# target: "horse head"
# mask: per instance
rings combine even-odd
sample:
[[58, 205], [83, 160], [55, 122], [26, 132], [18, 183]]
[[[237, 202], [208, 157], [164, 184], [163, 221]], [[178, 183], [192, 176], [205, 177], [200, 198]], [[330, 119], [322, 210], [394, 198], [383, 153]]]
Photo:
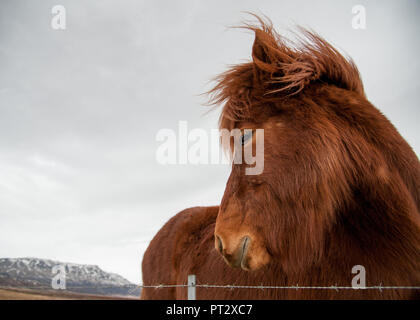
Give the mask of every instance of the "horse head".
[[[251, 164], [234, 162], [220, 207], [215, 228], [215, 247], [230, 266], [252, 271], [263, 268], [275, 259], [286, 271], [297, 271], [319, 263], [326, 253], [331, 233], [343, 232], [356, 242], [356, 246], [364, 246], [360, 242], [365, 231], [379, 236], [382, 223], [385, 219], [393, 220], [389, 208], [394, 206], [397, 197], [405, 203], [407, 216], [418, 222], [418, 161], [405, 170], [398, 159], [392, 156], [401, 138], [389, 121], [366, 99], [359, 73], [353, 62], [345, 58], [327, 42], [314, 33], [302, 29], [304, 39], [298, 44], [294, 44], [278, 35], [269, 23], [261, 22], [261, 27], [247, 26], [256, 33], [252, 51], [252, 61], [235, 66], [220, 76], [213, 92], [213, 103], [225, 103], [220, 118], [220, 129], [250, 130], [253, 134], [243, 135], [240, 150], [235, 143], [228, 146], [230, 154], [258, 151], [255, 130], [264, 129], [264, 170], [258, 175], [247, 174], [246, 170]], [[409, 178], [409, 171], [417, 173], [415, 178]], [[379, 213], [377, 205], [382, 206], [383, 212]], [[410, 216], [410, 212], [417, 212], [417, 217]], [[345, 230], [338, 228], [346, 224]]]

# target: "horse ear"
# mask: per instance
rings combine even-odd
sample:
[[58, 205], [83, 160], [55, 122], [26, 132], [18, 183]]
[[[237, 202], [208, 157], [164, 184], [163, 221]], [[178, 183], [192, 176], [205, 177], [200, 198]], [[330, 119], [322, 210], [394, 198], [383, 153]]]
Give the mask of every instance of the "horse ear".
[[272, 73], [276, 71], [276, 51], [278, 50], [278, 46], [274, 37], [272, 34], [256, 28], [255, 33], [255, 38], [252, 49], [252, 56], [254, 65], [258, 70]]

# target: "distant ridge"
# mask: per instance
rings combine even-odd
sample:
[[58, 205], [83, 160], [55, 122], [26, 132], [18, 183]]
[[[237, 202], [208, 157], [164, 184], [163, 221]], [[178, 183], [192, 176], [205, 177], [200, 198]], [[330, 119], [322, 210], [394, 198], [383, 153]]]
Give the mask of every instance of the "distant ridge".
[[23, 258], [0, 258], [0, 286], [9, 287], [43, 290], [53, 290], [51, 285], [53, 274], [53, 267], [59, 265], [64, 266], [66, 279], [66, 291], [89, 294], [113, 296], [131, 296], [139, 297], [140, 293], [140, 288], [118, 274], [106, 272], [95, 265], [87, 265], [63, 262], [46, 259], [32, 258], [27, 257]]

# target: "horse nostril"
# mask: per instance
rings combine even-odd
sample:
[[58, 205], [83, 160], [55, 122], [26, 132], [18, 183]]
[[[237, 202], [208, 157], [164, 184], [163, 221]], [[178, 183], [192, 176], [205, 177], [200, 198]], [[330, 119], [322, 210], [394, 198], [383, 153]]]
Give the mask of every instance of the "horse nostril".
[[221, 238], [217, 235], [216, 234], [217, 243], [217, 247], [220, 253], [223, 253], [223, 244]]
[[246, 235], [243, 239], [242, 244], [242, 253], [245, 253], [248, 247], [250, 240], [251, 239], [247, 236]]

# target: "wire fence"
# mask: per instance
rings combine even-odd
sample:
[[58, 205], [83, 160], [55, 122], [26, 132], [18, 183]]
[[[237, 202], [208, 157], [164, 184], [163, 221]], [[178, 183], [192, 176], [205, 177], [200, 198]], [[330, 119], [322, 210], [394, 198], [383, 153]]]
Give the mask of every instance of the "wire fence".
[[297, 284], [290, 286], [259, 285], [226, 285], [204, 284], [196, 284], [196, 279], [195, 275], [188, 275], [188, 284], [184, 284], [166, 285], [162, 284], [158, 285], [142, 285], [138, 287], [145, 288], [153, 288], [157, 289], [166, 288], [188, 287], [188, 300], [196, 300], [196, 288], [211, 288], [228, 289], [232, 290], [237, 289], [254, 289], [258, 290], [273, 289], [300, 290], [334, 290], [338, 292], [340, 290], [378, 290], [381, 292], [384, 290], [420, 290], [420, 286], [385, 286], [381, 284], [374, 286], [340, 286], [336, 285], [326, 286], [301, 286]]
[[340, 290], [378, 290], [381, 292], [384, 290], [420, 290], [420, 286], [385, 286], [381, 284], [373, 286], [340, 286], [336, 285], [324, 286], [302, 286], [297, 284], [290, 286], [262, 285], [228, 285], [206, 284], [196, 284], [196, 275], [188, 275], [188, 284], [178, 284], [168, 285], [164, 284], [154, 285], [139, 285], [138, 288], [152, 288], [156, 289], [169, 288], [188, 287], [188, 300], [195, 300], [196, 294], [196, 288], [213, 288], [234, 290], [235, 289], [254, 289], [258, 290], [273, 289], [298, 290], [334, 290], [338, 292]]
[[[146, 285], [136, 285], [132, 284], [122, 285], [100, 285], [94, 286], [88, 285], [89, 288], [96, 288], [101, 289], [112, 288], [116, 289], [121, 288], [126, 288], [130, 294], [134, 293], [136, 290], [153, 288], [157, 290], [167, 288], [188, 288], [188, 300], [196, 300], [196, 288], [201, 288], [212, 289], [212, 288], [233, 290], [238, 289], [247, 289], [260, 290], [273, 289], [296, 290], [333, 290], [337, 291], [344, 290], [378, 290], [381, 292], [384, 290], [420, 290], [420, 286], [387, 286], [382, 284], [371, 286], [340, 286], [336, 285], [324, 286], [311, 286], [299, 285], [299, 284], [287, 286], [267, 285], [240, 285], [230, 284], [226, 285], [210, 284], [196, 284], [196, 275], [188, 275], [188, 283], [180, 284], [168, 284]], [[76, 289], [86, 289], [88, 286], [74, 286], [70, 284], [65, 287], [64, 291], [70, 291]], [[25, 286], [26, 289], [45, 289], [47, 286]]]
[[[260, 285], [256, 286], [246, 285], [222, 285], [202, 284], [198, 284], [193, 287], [200, 288], [213, 288], [236, 289], [258, 289], [262, 290], [267, 289], [284, 289], [303, 290], [307, 289], [336, 290], [336, 291], [350, 289], [354, 290], [363, 289], [378, 290], [380, 291], [389, 289], [396, 290], [394, 289], [413, 290], [420, 290], [420, 286], [384, 286], [380, 285], [376, 286], [357, 287], [345, 286], [338, 286], [334, 285], [328, 286], [301, 286], [297, 285], [293, 286], [268, 286]], [[139, 285], [135, 288], [151, 288], [160, 289], [164, 288], [185, 287], [191, 287], [191, 286], [187, 284], [167, 285], [160, 284], [161, 285]]]

